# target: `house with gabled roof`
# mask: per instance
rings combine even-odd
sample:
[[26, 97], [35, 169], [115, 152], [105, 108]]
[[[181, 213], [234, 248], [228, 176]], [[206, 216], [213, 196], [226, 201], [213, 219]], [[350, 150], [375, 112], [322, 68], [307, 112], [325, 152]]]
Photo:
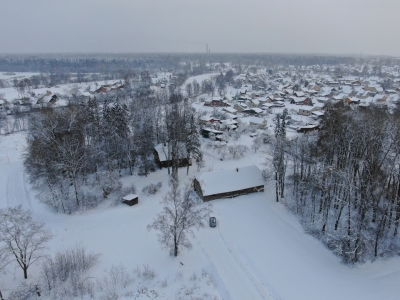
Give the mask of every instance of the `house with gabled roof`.
[[203, 201], [208, 201], [225, 198], [231, 198], [252, 193], [264, 191], [264, 182], [261, 170], [256, 166], [253, 165], [229, 170], [225, 170], [208, 172], [197, 175], [193, 181], [194, 188], [196, 192]]
[[360, 103], [360, 99], [355, 97], [347, 97], [345, 100], [346, 103], [353, 104], [358, 104]]
[[235, 108], [231, 107], [224, 107], [222, 110], [222, 111], [235, 115], [237, 114], [237, 110]]
[[267, 125], [267, 120], [263, 118], [253, 117], [251, 117], [249, 121], [249, 123], [251, 126], [255, 126], [261, 129], [266, 127]]
[[[172, 160], [170, 156], [171, 149], [169, 143], [160, 143], [154, 147], [154, 149], [153, 153], [155, 162], [161, 170], [164, 167], [172, 166]], [[186, 147], [184, 143], [180, 142], [178, 146], [179, 147], [178, 156], [179, 157], [178, 162], [178, 166], [181, 167], [185, 166], [192, 165], [192, 163], [191, 159], [187, 159], [186, 152]]]
[[311, 115], [313, 111], [320, 110], [318, 109], [320, 108], [311, 106], [303, 105], [305, 106], [300, 106], [299, 109], [298, 114], [300, 115], [309, 116]]

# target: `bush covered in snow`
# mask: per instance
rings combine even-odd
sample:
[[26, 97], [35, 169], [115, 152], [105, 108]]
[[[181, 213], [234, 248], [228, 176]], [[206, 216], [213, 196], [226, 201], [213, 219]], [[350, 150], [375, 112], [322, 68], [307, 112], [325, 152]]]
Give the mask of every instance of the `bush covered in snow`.
[[92, 295], [94, 291], [94, 283], [88, 271], [97, 263], [99, 255], [91, 252], [88, 252], [84, 246], [80, 245], [73, 246], [74, 247], [60, 251], [55, 254], [54, 258], [50, 257], [43, 263], [41, 278], [41, 289], [45, 295], [49, 295], [58, 299], [66, 299], [74, 297], [81, 297], [85, 295]]
[[157, 184], [150, 184], [146, 186], [142, 189], [142, 192], [148, 194], [155, 194], [160, 190], [162, 186], [162, 182], [158, 182]]

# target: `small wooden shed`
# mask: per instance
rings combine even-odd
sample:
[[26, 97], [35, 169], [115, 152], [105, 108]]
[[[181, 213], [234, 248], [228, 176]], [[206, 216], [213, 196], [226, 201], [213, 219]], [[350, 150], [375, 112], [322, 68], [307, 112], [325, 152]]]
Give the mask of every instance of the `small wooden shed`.
[[132, 206], [138, 204], [138, 195], [134, 194], [130, 194], [125, 196], [121, 199], [123, 200], [122, 202], [130, 206]]

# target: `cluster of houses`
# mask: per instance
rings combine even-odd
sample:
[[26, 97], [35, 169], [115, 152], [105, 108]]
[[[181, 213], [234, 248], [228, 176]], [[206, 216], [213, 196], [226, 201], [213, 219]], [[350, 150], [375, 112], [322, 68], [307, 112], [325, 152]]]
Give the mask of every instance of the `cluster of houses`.
[[[366, 107], [373, 105], [380, 107], [386, 107], [400, 104], [400, 75], [396, 70], [389, 78], [373, 76], [361, 78], [356, 76], [328, 75], [320, 75], [312, 72], [302, 73], [295, 71], [289, 72], [285, 70], [272, 75], [267, 72], [259, 74], [241, 74], [234, 77], [236, 88], [228, 87], [226, 95], [215, 96], [204, 101], [204, 106], [219, 107], [227, 114], [227, 119], [234, 119], [240, 113], [259, 117], [272, 112], [274, 108], [286, 108], [302, 116], [306, 116], [317, 122], [324, 116], [326, 103], [340, 101], [361, 107]], [[216, 129], [215, 121], [205, 119], [204, 122], [212, 123]], [[262, 118], [257, 122], [262, 129]], [[304, 128], [305, 132], [309, 128]]]
[[[59, 105], [65, 105], [65, 102], [60, 103], [59, 101], [63, 92], [59, 86], [55, 86], [53, 87], [49, 86], [45, 92], [36, 94], [33, 92], [24, 96], [20, 99], [0, 99], [0, 111], [4, 111], [8, 113], [12, 113], [17, 109], [22, 112], [31, 110], [32, 107], [53, 107]], [[72, 88], [70, 94], [70, 98], [71, 97], [78, 101], [84, 102], [91, 97], [97, 94], [123, 90], [124, 86], [120, 81], [110, 84], [104, 84], [92, 91], [83, 91], [78, 88]]]

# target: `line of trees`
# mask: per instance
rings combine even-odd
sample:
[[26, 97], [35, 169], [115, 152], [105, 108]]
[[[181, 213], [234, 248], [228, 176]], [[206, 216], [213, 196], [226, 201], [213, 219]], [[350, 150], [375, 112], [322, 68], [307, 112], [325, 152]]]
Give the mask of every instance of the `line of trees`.
[[319, 133], [308, 134], [287, 141], [283, 144], [285, 156], [286, 184], [292, 192], [286, 191], [285, 203], [301, 220], [307, 231], [321, 239], [332, 251], [342, 258], [345, 263], [358, 263], [384, 256], [398, 255], [400, 248], [399, 239], [400, 201], [400, 120], [398, 114], [389, 114], [384, 110], [353, 110], [343, 104], [336, 104], [326, 115]]

